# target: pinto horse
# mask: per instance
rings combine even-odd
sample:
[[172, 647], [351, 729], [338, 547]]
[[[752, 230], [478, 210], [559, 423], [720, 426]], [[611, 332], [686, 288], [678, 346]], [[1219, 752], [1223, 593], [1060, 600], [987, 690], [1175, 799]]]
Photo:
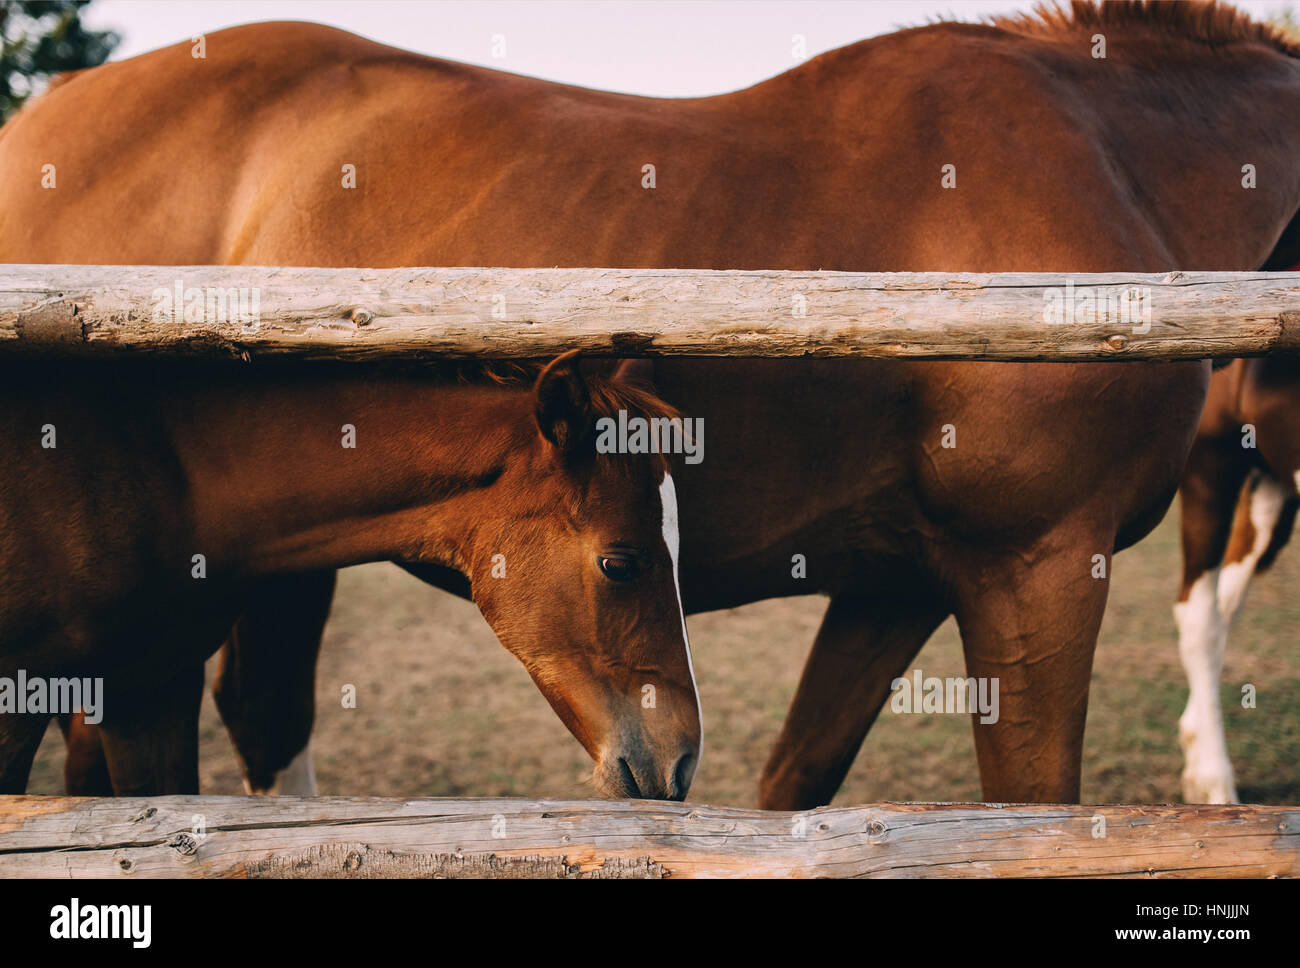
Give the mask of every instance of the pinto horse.
[[[680, 267], [707, 269], [1041, 271], [1251, 270], [1296, 252], [1296, 233], [1283, 233], [1300, 208], [1300, 56], [1284, 39], [1228, 8], [1190, 4], [1075, 4], [1070, 10], [980, 24], [937, 23], [836, 49], [745, 90], [712, 97], [659, 99], [587, 90], [402, 52], [321, 25], [256, 23], [206, 36], [202, 60], [187, 43], [84, 72], [32, 103], [0, 135], [0, 260], [28, 262]], [[1210, 381], [1209, 363], [1015, 364], [841, 360], [669, 359], [654, 366], [658, 393], [710, 429], [707, 459], [680, 469], [682, 596], [687, 613], [818, 591], [831, 598], [784, 727], [760, 781], [763, 807], [801, 809], [830, 801], [897, 678], [947, 615], [957, 616], [969, 676], [1000, 680], [1000, 717], [973, 725], [984, 796], [995, 801], [1077, 801], [1091, 665], [1115, 551], [1140, 540], [1163, 516], [1176, 491]], [[56, 166], [58, 189], [41, 189], [42, 165]], [[304, 604], [304, 627], [315, 627], [320, 605]], [[431, 580], [464, 589], [463, 581], [441, 570]]]
[[1184, 753], [1183, 794], [1188, 803], [1239, 803], [1224, 733], [1219, 687], [1228, 634], [1242, 610], [1251, 578], [1267, 569], [1290, 538], [1300, 500], [1300, 438], [1294, 421], [1300, 402], [1300, 365], [1292, 358], [1237, 360], [1215, 373], [1180, 491], [1183, 571], [1179, 600], [1174, 610], [1179, 632], [1180, 655], [1189, 681], [1189, 700], [1178, 725]]
[[[258, 582], [378, 559], [452, 568], [469, 577], [474, 599], [502, 643], [521, 661], [566, 725], [596, 760], [596, 785], [615, 796], [684, 797], [698, 759], [701, 725], [677, 583], [678, 517], [673, 479], [663, 456], [597, 455], [596, 421], [625, 412], [648, 418], [673, 416], [653, 395], [622, 380], [583, 377], [571, 352], [529, 379], [462, 368], [378, 370], [356, 368], [114, 363], [4, 364], [0, 372], [0, 439], [8, 455], [0, 474], [0, 676], [9, 683], [89, 676], [102, 680], [99, 733], [112, 786], [119, 795], [198, 791], [195, 708], [202, 686], [202, 662], [222, 644]], [[50, 708], [0, 714], [0, 792], [21, 793]], [[657, 701], [642, 708], [648, 685]]]

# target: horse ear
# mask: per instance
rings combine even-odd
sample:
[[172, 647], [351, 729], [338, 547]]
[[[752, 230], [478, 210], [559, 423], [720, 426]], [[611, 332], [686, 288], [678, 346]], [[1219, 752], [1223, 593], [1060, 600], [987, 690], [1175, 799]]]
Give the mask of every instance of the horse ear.
[[651, 392], [655, 391], [655, 371], [653, 358], [625, 358], [618, 365], [612, 375], [612, 379], [617, 382], [633, 384]]
[[573, 455], [587, 436], [591, 426], [591, 405], [589, 392], [578, 368], [579, 350], [573, 350], [563, 354], [548, 364], [538, 377], [535, 387], [535, 407], [536, 419], [540, 433], [564, 455]]

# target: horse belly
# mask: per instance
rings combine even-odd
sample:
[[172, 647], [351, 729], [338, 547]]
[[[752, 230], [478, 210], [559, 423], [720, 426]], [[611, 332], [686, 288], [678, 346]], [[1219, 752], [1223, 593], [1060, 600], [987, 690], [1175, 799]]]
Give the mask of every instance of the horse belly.
[[928, 519], [941, 522], [954, 537], [983, 542], [1007, 543], [1046, 534], [1062, 520], [1080, 515], [1092, 522], [1098, 533], [1122, 534], [1131, 543], [1134, 529], [1148, 530], [1158, 522], [1176, 490], [1194, 434], [1209, 381], [1208, 362], [1168, 364], [1009, 364], [971, 363], [918, 367], [918, 385], [923, 385], [916, 450], [918, 500]]

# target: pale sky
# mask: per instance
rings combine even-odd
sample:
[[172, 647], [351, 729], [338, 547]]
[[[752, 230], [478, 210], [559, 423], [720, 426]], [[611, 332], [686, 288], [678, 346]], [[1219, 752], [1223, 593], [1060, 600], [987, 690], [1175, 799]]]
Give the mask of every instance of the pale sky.
[[[125, 38], [112, 59], [120, 59], [236, 24], [270, 20], [309, 20], [334, 25], [391, 45], [446, 58], [584, 86], [647, 95], [672, 96], [708, 95], [747, 86], [795, 66], [792, 35], [805, 37], [807, 57], [903, 26], [915, 26], [941, 16], [973, 20], [987, 14], [1029, 9], [1033, 3], [1013, 0], [539, 0], [155, 0], [98, 0], [84, 14], [90, 27], [116, 29]], [[1247, 0], [1236, 4], [1262, 20], [1286, 5], [1280, 0]], [[504, 38], [505, 57], [493, 57], [493, 47], [497, 34]]]

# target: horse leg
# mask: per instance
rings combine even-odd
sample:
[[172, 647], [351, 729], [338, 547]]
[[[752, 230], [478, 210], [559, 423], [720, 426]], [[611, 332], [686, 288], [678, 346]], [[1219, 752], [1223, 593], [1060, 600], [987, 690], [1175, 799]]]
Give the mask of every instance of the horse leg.
[[1108, 593], [1108, 577], [1093, 578], [1095, 553], [1105, 554], [1108, 567], [1115, 537], [1089, 538], [1059, 530], [1017, 554], [992, 557], [980, 553], [960, 571], [957, 612], [968, 674], [993, 701], [990, 715], [971, 714], [985, 801], [1074, 803], [1079, 801], [1082, 750], [1092, 659]]
[[66, 793], [71, 796], [113, 796], [113, 788], [98, 728], [94, 725], [85, 723], [83, 712], [58, 715], [59, 725], [64, 737], [66, 750], [64, 773]]
[[223, 648], [213, 687], [214, 697], [240, 760], [246, 788], [251, 794], [316, 795], [316, 785], [309, 741], [314, 717], [315, 672], [320, 642], [335, 586], [335, 572], [329, 571], [261, 580], [248, 597], [248, 605]]
[[[1242, 611], [1250, 582], [1257, 573], [1266, 569], [1288, 536], [1296, 511], [1296, 499], [1291, 489], [1268, 472], [1255, 468], [1241, 491], [1221, 567], [1208, 573], [1214, 585], [1184, 582], [1182, 601], [1174, 608], [1180, 631], [1180, 654], [1189, 683], [1189, 701], [1178, 725], [1186, 763], [1182, 778], [1184, 799], [1193, 803], [1239, 803], [1224, 730], [1219, 688], [1228, 635]], [[1198, 634], [1198, 623], [1212, 608], [1217, 614], [1212, 617], [1212, 635]], [[1184, 530], [1188, 528], [1185, 511]]]
[[[1179, 599], [1173, 610], [1179, 634], [1179, 653], [1189, 685], [1188, 703], [1178, 723], [1185, 764], [1181, 780], [1185, 802], [1237, 803], [1235, 784], [1224, 733], [1219, 693], [1219, 683], [1228, 632], [1220, 604], [1221, 588], [1238, 601], [1231, 607], [1234, 612], [1240, 606], [1251, 574], [1238, 568], [1224, 587], [1221, 569], [1234, 531], [1243, 536], [1249, 525], [1249, 487], [1242, 487], [1250, 466], [1250, 456], [1236, 440], [1197, 439], [1180, 485], [1183, 573]], [[1247, 509], [1244, 521], [1234, 520], [1234, 507], [1243, 501]]]
[[195, 794], [199, 792], [198, 769], [198, 722], [204, 679], [203, 665], [197, 664], [181, 670], [168, 681], [119, 703], [124, 712], [109, 711], [98, 729], [114, 793], [118, 796], [148, 796], [168, 794]]
[[765, 767], [760, 782], [760, 805], [763, 809], [800, 810], [827, 804], [841, 785], [869, 729], [890, 692], [890, 685], [905, 669], [948, 612], [946, 607], [933, 600], [891, 601], [844, 593], [832, 598], [816, 638], [781, 733]]
[[0, 713], [0, 795], [19, 794], [25, 793], [33, 760], [42, 740], [50, 717], [44, 714], [32, 714]]

